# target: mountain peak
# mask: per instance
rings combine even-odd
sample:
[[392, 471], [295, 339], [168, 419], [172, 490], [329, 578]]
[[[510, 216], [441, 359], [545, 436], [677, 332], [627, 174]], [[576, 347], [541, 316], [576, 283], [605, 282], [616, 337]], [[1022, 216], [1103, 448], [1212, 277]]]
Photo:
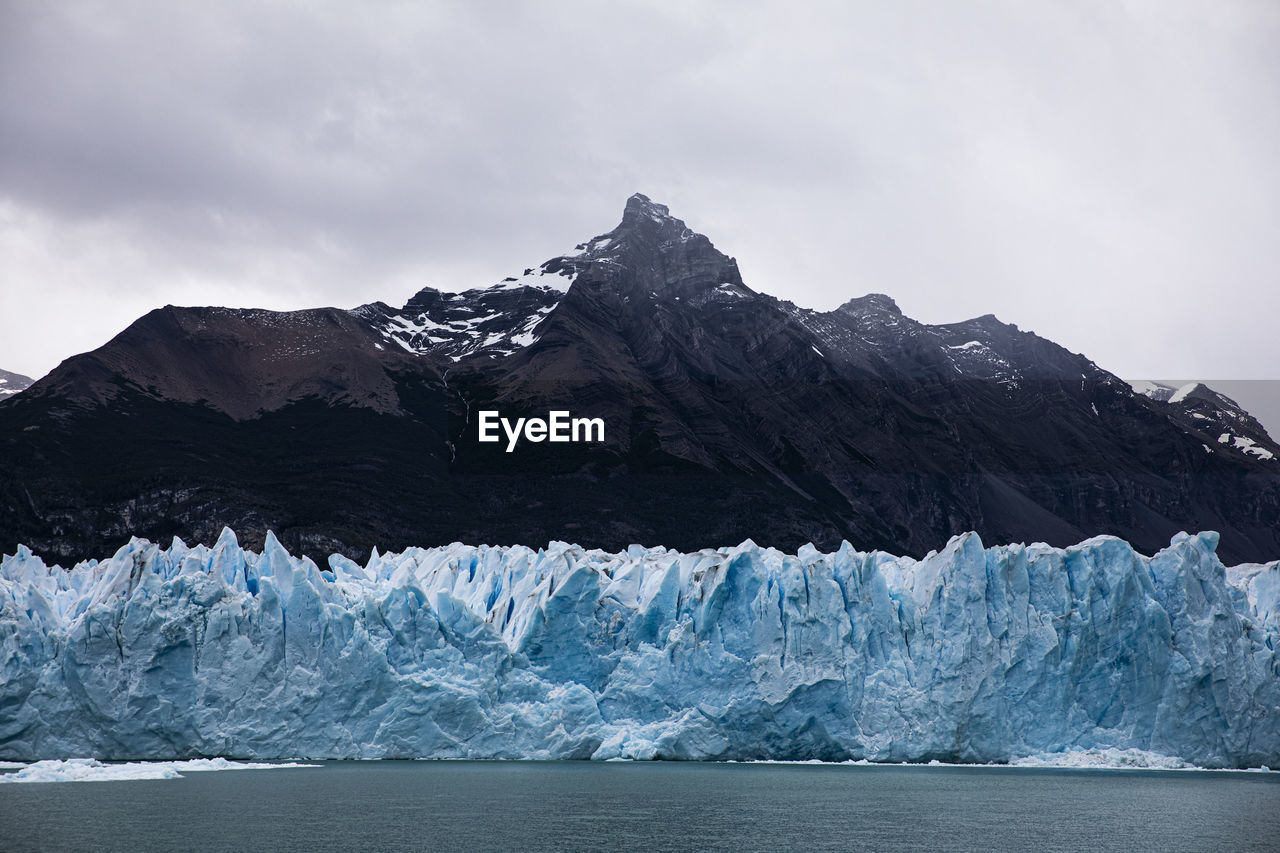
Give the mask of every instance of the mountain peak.
[[671, 215], [668, 206], [653, 201], [643, 194], [637, 193], [627, 199], [621, 223], [611, 234], [615, 237], [630, 233], [642, 233], [654, 235], [661, 235], [662, 239], [668, 239], [693, 236], [694, 232], [689, 229], [683, 221]]
[[624, 210], [624, 220], [644, 218], [657, 222], [661, 222], [671, 218], [669, 208], [665, 205], [653, 202], [649, 197], [640, 193], [636, 193], [628, 198]]
[[879, 293], [872, 293], [864, 296], [851, 299], [839, 306], [838, 310], [850, 313], [862, 313], [872, 311], [886, 312], [901, 316], [902, 312], [894, 299], [887, 295]]

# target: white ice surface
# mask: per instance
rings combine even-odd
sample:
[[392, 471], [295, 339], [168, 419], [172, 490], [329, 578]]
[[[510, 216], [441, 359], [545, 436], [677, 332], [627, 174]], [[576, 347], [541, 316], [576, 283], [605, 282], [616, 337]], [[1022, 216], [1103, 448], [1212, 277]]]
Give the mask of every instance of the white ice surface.
[[1171, 404], [1179, 403], [1200, 386], [1200, 382], [1192, 382], [1183, 385], [1174, 392], [1167, 402]]
[[179, 761], [106, 763], [91, 759], [43, 760], [28, 764], [6, 762], [0, 763], [0, 768], [21, 767], [18, 772], [0, 774], [0, 783], [44, 783], [176, 779], [187, 773], [229, 770], [263, 770], [315, 766], [296, 763], [233, 762], [223, 758]]
[[636, 546], [615, 554], [556, 542], [543, 549], [456, 545], [375, 555], [364, 565], [331, 556], [328, 571], [290, 554], [270, 535], [261, 554], [244, 550], [226, 530], [213, 547], [132, 541], [111, 558], [64, 569], [49, 566], [23, 547], [0, 566], [0, 758], [181, 758], [194, 755], [362, 758], [411, 757], [795, 759], [1002, 762], [1073, 751], [1142, 750], [1204, 767], [1280, 766], [1280, 606], [1280, 563], [1226, 570], [1216, 556], [1217, 534], [1180, 535], [1152, 558], [1109, 536], [1061, 549], [1041, 544], [986, 547], [969, 533], [921, 560], [844, 547], [827, 554], [807, 545], [792, 555], [752, 544], [688, 553]]

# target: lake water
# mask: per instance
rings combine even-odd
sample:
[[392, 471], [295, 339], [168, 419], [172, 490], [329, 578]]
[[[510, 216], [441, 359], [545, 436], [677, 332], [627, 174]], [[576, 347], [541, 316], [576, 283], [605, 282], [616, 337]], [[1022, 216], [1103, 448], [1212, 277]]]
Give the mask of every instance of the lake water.
[[770, 851], [783, 850], [973, 850], [1280, 851], [1280, 773], [1238, 773], [823, 765], [540, 762], [323, 762], [320, 768], [195, 773], [176, 780], [0, 785], [0, 851], [202, 851], [595, 850], [609, 849]]

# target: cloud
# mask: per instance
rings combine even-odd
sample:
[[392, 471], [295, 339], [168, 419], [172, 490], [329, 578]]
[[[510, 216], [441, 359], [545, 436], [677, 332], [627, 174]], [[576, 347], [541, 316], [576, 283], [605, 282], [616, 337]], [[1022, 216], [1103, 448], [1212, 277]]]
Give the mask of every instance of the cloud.
[[298, 307], [402, 300], [423, 285], [454, 289], [488, 284], [613, 227], [630, 192], [649, 193], [737, 258], [749, 285], [823, 309], [870, 290], [892, 293], [909, 314], [936, 323], [990, 312], [1063, 343], [1122, 375], [1268, 378], [1279, 361], [1276, 231], [1280, 221], [1280, 66], [1271, 47], [1280, 35], [1280, 10], [1261, 0], [1210, 9], [1195, 3], [902, 4], [737, 2], [325, 4], [231, 2], [196, 6], [149, 2], [41, 4], [17, 0], [4, 6], [0, 47], [0, 366], [34, 374], [106, 340], [137, 315], [166, 302]]

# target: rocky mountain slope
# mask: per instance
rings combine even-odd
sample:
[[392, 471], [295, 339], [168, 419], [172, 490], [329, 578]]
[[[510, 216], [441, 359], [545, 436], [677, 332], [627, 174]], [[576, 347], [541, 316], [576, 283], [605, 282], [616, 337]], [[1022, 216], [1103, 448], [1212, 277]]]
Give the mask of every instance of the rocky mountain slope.
[[[1108, 532], [1152, 553], [1180, 530], [1218, 529], [1225, 561], [1265, 560], [1280, 553], [1280, 449], [1256, 422], [1222, 414], [1235, 405], [1187, 393], [1179, 406], [1139, 393], [1086, 358], [989, 315], [954, 324], [926, 325], [905, 316], [888, 296], [873, 293], [826, 312], [808, 310], [750, 288], [733, 260], [649, 198], [628, 199], [620, 225], [568, 253], [490, 287], [453, 294], [425, 288], [400, 309], [381, 304], [288, 313], [170, 306], [147, 315], [99, 350], [72, 359], [0, 409], [0, 465], [13, 474], [0, 483], [0, 546], [25, 542], [46, 556], [71, 559], [116, 546], [133, 534], [210, 541], [228, 524], [254, 546], [273, 528], [288, 547], [323, 558], [330, 550], [361, 558], [372, 544], [394, 548], [454, 541], [533, 544], [568, 538], [589, 547], [621, 548], [632, 542], [690, 549], [747, 539], [790, 550], [810, 541], [832, 549], [844, 538], [859, 546], [921, 556], [961, 531], [975, 530], [990, 542], [1043, 541], [1060, 546]], [[605, 420], [605, 442], [597, 444], [482, 444], [476, 440], [476, 413], [489, 408], [513, 419], [560, 410]]]

